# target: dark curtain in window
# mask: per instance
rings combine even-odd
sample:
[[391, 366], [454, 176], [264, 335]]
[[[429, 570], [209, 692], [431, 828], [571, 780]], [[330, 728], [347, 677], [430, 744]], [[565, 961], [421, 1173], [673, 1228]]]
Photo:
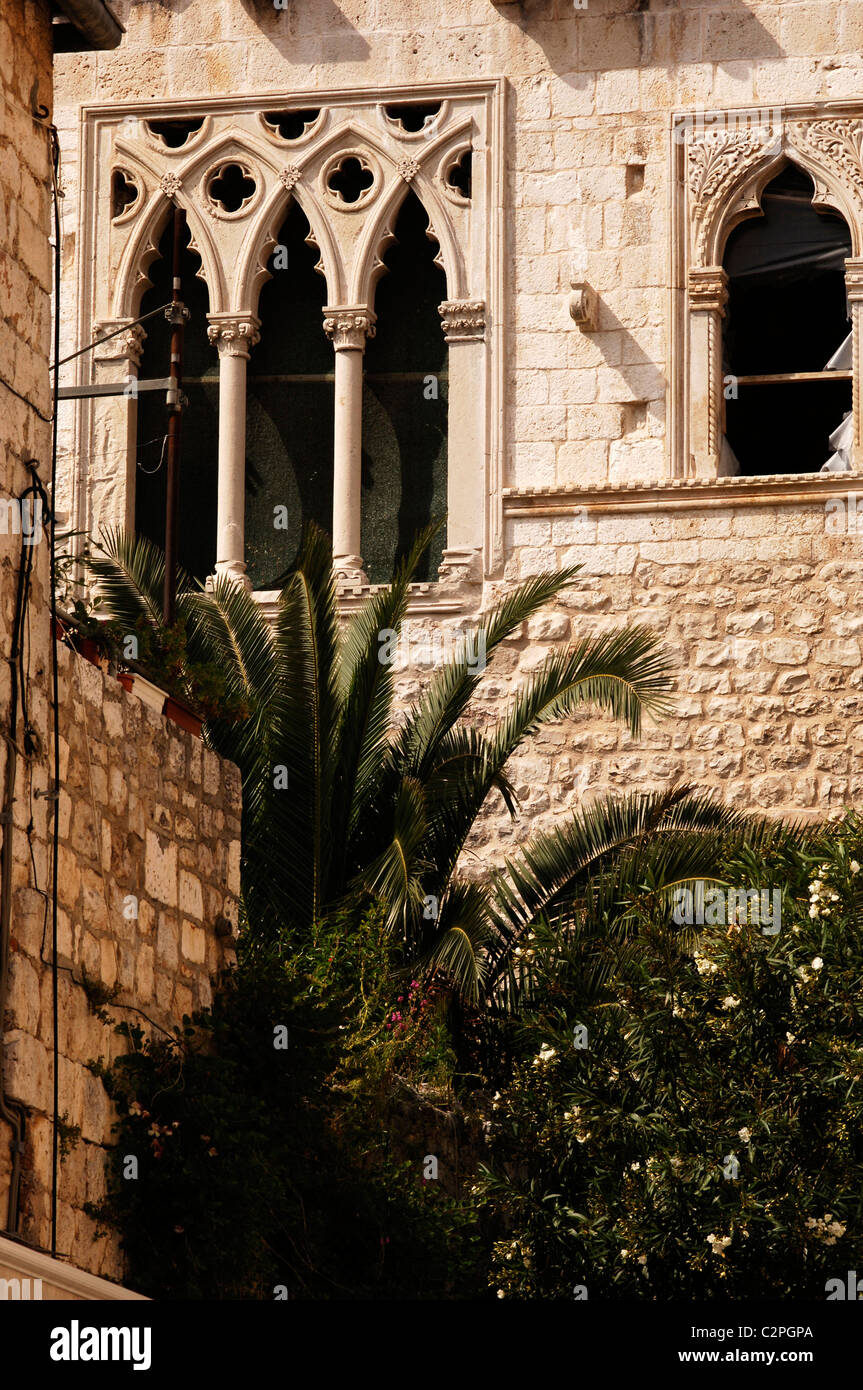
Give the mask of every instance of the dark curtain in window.
[[[371, 583], [389, 581], [395, 563], [408, 551], [418, 530], [447, 511], [447, 350], [437, 306], [446, 298], [446, 277], [434, 261], [439, 247], [427, 237], [428, 217], [416, 195], [407, 194], [395, 226], [396, 242], [385, 255], [387, 271], [377, 286], [375, 309], [377, 315], [376, 336], [366, 344], [362, 432], [362, 554]], [[438, 571], [445, 539], [440, 532], [417, 578], [433, 579]]]
[[306, 241], [310, 225], [298, 204], [292, 202], [269, 263], [272, 278], [261, 291], [258, 313], [261, 320], [260, 341], [250, 352], [247, 398], [245, 546], [248, 573], [255, 589], [276, 588], [295, 558], [303, 523], [312, 519], [331, 534], [332, 519], [333, 421], [333, 349], [323, 330], [323, 309], [327, 297], [326, 282], [314, 269], [319, 252]]
[[[180, 487], [179, 492], [179, 564], [202, 581], [214, 570], [216, 541], [218, 422], [218, 356], [207, 337], [208, 292], [205, 283], [195, 275], [201, 265], [198, 256], [188, 249], [189, 231], [187, 227], [181, 265], [182, 297], [190, 313], [184, 336], [183, 391], [189, 402], [182, 414]], [[138, 399], [138, 438], [135, 501], [135, 531], [164, 547], [166, 470], [165, 445], [168, 417], [165, 392], [140, 392]], [[168, 377], [170, 368], [170, 325], [160, 314], [145, 325], [147, 333], [139, 374], [141, 379]], [[160, 258], [148, 271], [152, 287], [142, 296], [141, 315], [171, 300], [172, 223], [171, 219], [159, 245]]]

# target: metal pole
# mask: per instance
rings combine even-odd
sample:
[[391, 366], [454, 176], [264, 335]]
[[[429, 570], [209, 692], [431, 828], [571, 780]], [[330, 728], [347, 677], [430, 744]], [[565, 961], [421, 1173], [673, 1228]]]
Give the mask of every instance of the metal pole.
[[175, 620], [178, 534], [179, 520], [178, 515], [181, 431], [181, 394], [184, 324], [186, 313], [181, 296], [181, 277], [180, 273], [185, 214], [182, 208], [175, 207], [173, 220], [172, 305], [165, 313], [172, 325], [170, 352], [170, 376], [171, 386], [168, 394], [169, 414], [167, 441], [165, 539], [165, 569], [163, 599], [163, 615], [165, 626], [170, 626]]

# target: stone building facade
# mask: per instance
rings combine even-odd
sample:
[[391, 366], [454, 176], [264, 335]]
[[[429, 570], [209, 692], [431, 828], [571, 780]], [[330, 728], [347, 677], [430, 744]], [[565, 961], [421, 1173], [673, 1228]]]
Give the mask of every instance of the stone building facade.
[[[106, 1093], [88, 1063], [113, 1058], [124, 1043], [92, 1011], [109, 998], [112, 1018], [170, 1030], [211, 998], [211, 976], [233, 958], [239, 884], [240, 789], [237, 771], [64, 646], [58, 647], [59, 787], [54, 787], [53, 682], [48, 499], [51, 479], [52, 51], [64, 10], [38, 0], [4, 0], [0, 21], [0, 587], [0, 1182], [0, 1297], [22, 1297], [22, 1280], [35, 1298], [136, 1297], [104, 1279], [122, 1280], [123, 1264], [116, 1237], [99, 1240], [83, 1206], [105, 1192], [104, 1159], [113, 1117]], [[68, 7], [96, 42], [118, 42], [121, 30], [99, 0], [76, 0]], [[59, 839], [56, 961], [52, 954], [52, 847], [55, 815]], [[55, 1117], [63, 1140], [57, 1176], [55, 1227], [52, 1222], [52, 1153]], [[78, 27], [65, 24], [66, 45], [82, 39]], [[56, 976], [58, 1028], [53, 1025]]]
[[[410, 620], [424, 630], [466, 627], [509, 584], [552, 565], [582, 565], [580, 583], [496, 656], [480, 715], [494, 720], [509, 690], [535, 670], [553, 644], [637, 620], [661, 633], [677, 666], [676, 715], [633, 739], [590, 713], [544, 732], [513, 770], [526, 820], [552, 818], [593, 795], [689, 780], [738, 806], [811, 817], [857, 799], [863, 775], [859, 600], [863, 568], [855, 516], [863, 450], [860, 336], [863, 270], [863, 6], [854, 0], [517, 0], [293, 1], [286, 7], [260, 0], [120, 0], [126, 35], [118, 52], [66, 57], [57, 69], [64, 186], [64, 337], [69, 351], [110, 331], [116, 336], [77, 362], [78, 384], [161, 375], [137, 316], [154, 302], [171, 204], [187, 214], [200, 338], [192, 374], [200, 402], [195, 531], [209, 535], [199, 565], [253, 584], [266, 606], [285, 549], [263, 564], [262, 509], [328, 515], [347, 609], [379, 574], [416, 492], [447, 506], [448, 528], [433, 570], [417, 588]], [[140, 422], [145, 394], [65, 406], [65, 505], [76, 529], [135, 520], [159, 454]], [[405, 207], [420, 202], [434, 265], [413, 245], [414, 283], [437, 295], [438, 341], [402, 281], [402, 318], [385, 295], [409, 243]], [[386, 392], [400, 365], [413, 384], [416, 420], [445, 381], [446, 412], [426, 421], [447, 437], [445, 455], [424, 446]], [[774, 206], [809, 227], [805, 255], [783, 223], [766, 249], [745, 237], [772, 222]], [[494, 821], [479, 836], [498, 851], [523, 831]], [[279, 384], [306, 434], [266, 394], [267, 382]], [[280, 289], [305, 276], [309, 253], [321, 291]], [[328, 382], [323, 410], [300, 394]], [[378, 445], [379, 405], [396, 444]], [[787, 327], [757, 345], [771, 315]], [[409, 699], [423, 673], [406, 673], [401, 694]], [[324, 471], [328, 490], [314, 496], [309, 477]], [[835, 446], [842, 471], [820, 472]], [[818, 261], [833, 277], [821, 295]], [[287, 243], [294, 209], [302, 235]], [[843, 422], [842, 450], [827, 437]]]

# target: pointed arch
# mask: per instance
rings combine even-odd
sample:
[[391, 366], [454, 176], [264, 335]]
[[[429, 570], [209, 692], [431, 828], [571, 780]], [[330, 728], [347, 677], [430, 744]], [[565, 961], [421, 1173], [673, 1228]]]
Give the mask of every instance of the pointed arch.
[[[345, 285], [345, 272], [342, 258], [323, 211], [313, 193], [307, 188], [280, 182], [269, 196], [254, 223], [249, 237], [243, 248], [236, 276], [234, 295], [239, 305], [256, 313], [262, 288], [271, 276], [266, 264], [277, 241], [280, 228], [288, 215], [292, 199], [300, 206], [309, 224], [310, 231], [308, 243], [318, 248], [319, 256], [315, 269], [326, 282], [329, 302], [342, 302]], [[289, 182], [297, 170], [291, 170]]]
[[390, 186], [375, 213], [365, 227], [353, 269], [353, 279], [345, 302], [373, 305], [376, 285], [385, 268], [383, 256], [394, 240], [393, 228], [407, 195], [412, 191], [423, 206], [429, 219], [428, 235], [438, 243], [440, 249], [436, 259], [446, 277], [447, 297], [451, 299], [464, 297], [468, 294], [464, 261], [452, 223], [443, 200], [430, 179], [420, 171], [408, 183], [401, 177]]
[[[113, 312], [116, 318], [137, 318], [142, 297], [150, 286], [148, 269], [159, 256], [158, 247], [174, 203], [160, 188], [151, 198], [137, 227], [125, 246], [118, 270]], [[209, 231], [199, 214], [197, 206], [177, 192], [176, 201], [184, 209], [193, 247], [200, 259], [200, 267], [196, 274], [208, 287], [211, 313], [226, 310], [226, 283], [217, 249]]]

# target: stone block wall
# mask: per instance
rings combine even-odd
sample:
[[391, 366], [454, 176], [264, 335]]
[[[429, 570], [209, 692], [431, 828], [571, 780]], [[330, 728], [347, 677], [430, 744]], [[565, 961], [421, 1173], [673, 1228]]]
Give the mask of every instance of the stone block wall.
[[[127, 1044], [94, 1014], [91, 1003], [108, 998], [106, 1010], [115, 1022], [171, 1030], [186, 1015], [211, 1003], [211, 977], [232, 960], [239, 890], [241, 793], [238, 770], [148, 707], [97, 668], [61, 646], [61, 762], [58, 945], [59, 989], [60, 1112], [66, 1123], [80, 1127], [80, 1140], [60, 1165], [57, 1252], [83, 1270], [121, 1280], [124, 1268], [115, 1237], [95, 1241], [95, 1223], [81, 1210], [87, 1201], [98, 1201], [105, 1191], [104, 1150], [111, 1141], [112, 1109], [100, 1080], [86, 1066], [92, 1059], [112, 1060]], [[43, 1247], [49, 1244], [53, 1054], [49, 818], [26, 796], [17, 811], [19, 844], [33, 847], [32, 864], [21, 864], [15, 889], [5, 1043], [7, 1093], [27, 1107], [22, 1236]], [[0, 1143], [0, 1202], [8, 1169], [8, 1147]], [[27, 837], [30, 814], [40, 819]]]

